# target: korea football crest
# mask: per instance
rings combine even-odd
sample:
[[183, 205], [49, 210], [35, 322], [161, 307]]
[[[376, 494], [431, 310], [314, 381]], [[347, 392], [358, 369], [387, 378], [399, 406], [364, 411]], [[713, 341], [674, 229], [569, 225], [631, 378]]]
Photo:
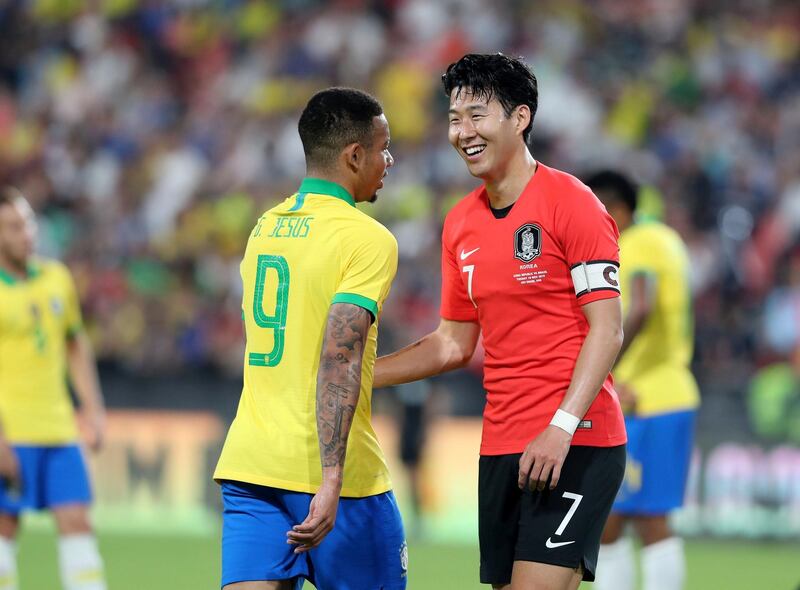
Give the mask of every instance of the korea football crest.
[[527, 263], [538, 257], [541, 253], [542, 230], [539, 226], [533, 223], [528, 223], [521, 226], [515, 231], [514, 238], [514, 257], [526, 263]]

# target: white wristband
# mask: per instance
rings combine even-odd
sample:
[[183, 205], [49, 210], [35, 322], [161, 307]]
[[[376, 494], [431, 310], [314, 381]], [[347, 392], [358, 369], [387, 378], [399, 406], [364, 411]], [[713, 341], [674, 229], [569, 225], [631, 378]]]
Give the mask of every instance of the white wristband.
[[580, 422], [580, 418], [560, 409], [558, 409], [549, 423], [565, 431], [573, 436]]

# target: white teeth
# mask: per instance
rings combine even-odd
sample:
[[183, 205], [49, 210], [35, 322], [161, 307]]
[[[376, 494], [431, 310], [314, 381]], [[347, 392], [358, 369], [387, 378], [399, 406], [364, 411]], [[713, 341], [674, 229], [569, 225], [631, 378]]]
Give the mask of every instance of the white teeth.
[[481, 152], [485, 149], [486, 145], [482, 145], [480, 146], [474, 146], [465, 148], [465, 152], [470, 156], [475, 155]]

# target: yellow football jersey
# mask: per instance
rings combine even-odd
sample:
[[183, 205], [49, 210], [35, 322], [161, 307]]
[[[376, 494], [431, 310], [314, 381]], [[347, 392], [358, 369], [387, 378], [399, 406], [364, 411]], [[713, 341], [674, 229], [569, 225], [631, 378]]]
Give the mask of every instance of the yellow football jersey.
[[74, 442], [78, 436], [72, 403], [67, 388], [67, 372], [66, 349], [67, 339], [81, 329], [81, 318], [78, 299], [70, 273], [65, 266], [56, 261], [37, 259], [29, 266], [28, 279], [20, 280], [0, 270], [0, 422], [6, 437], [14, 444], [50, 445]]
[[636, 415], [646, 416], [695, 408], [699, 405], [699, 393], [697, 384], [689, 368], [693, 350], [693, 325], [689, 279], [688, 253], [681, 239], [675, 231], [662, 223], [649, 222], [633, 225], [620, 235], [620, 277], [622, 288], [623, 312], [627, 313], [630, 303], [628, 298], [632, 277], [642, 273], [649, 275], [655, 284], [655, 304], [650, 316], [613, 371], [615, 380], [629, 385], [638, 393]]
[[363, 358], [360, 396], [348, 440], [342, 495], [352, 497], [374, 495], [391, 489], [388, 469], [371, 423], [371, 399], [374, 361], [376, 356], [378, 318], [397, 268], [397, 243], [389, 230], [356, 208], [353, 197], [342, 187], [326, 180], [305, 178], [296, 194], [262, 215], [251, 234], [241, 266], [243, 285], [243, 313], [247, 342], [244, 363], [244, 384], [237, 414], [231, 426], [214, 475], [216, 480], [233, 480], [315, 494], [321, 482], [321, 467], [316, 424], [316, 377], [329, 307], [334, 302], [352, 303], [368, 309], [374, 317]]

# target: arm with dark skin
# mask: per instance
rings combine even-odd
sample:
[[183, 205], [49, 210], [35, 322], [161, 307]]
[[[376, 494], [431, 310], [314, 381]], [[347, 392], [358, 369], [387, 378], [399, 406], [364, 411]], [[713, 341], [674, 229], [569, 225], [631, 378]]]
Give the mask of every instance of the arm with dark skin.
[[15, 487], [19, 481], [19, 467], [17, 457], [10, 444], [4, 435], [1, 427], [0, 430], [0, 479], [4, 480], [8, 487]]
[[4, 480], [6, 486], [11, 487], [15, 486], [18, 482], [19, 474], [19, 467], [16, 455], [11, 447], [10, 443], [6, 438], [2, 424], [0, 424], [0, 479]]
[[622, 357], [632, 342], [644, 326], [651, 314], [655, 305], [655, 280], [653, 276], [645, 273], [637, 273], [632, 278], [630, 285], [630, 307], [623, 323], [624, 339], [618, 358]]
[[[638, 273], [633, 276], [629, 287], [630, 301], [630, 307], [623, 322], [624, 336], [623, 343], [617, 359], [622, 358], [624, 354], [645, 325], [651, 314], [655, 305], [656, 282], [654, 276], [644, 273]], [[624, 383], [618, 381], [615, 386], [622, 408], [626, 413], [634, 410], [636, 405], [636, 392]]]
[[334, 527], [342, 485], [348, 437], [359, 399], [363, 355], [372, 318], [367, 309], [348, 303], [334, 303], [329, 310], [326, 330], [323, 341], [317, 379], [317, 425], [322, 471], [322, 484], [311, 502], [308, 515], [302, 523], [294, 526], [287, 534], [289, 544], [298, 545], [294, 552], [299, 553], [315, 548]]

